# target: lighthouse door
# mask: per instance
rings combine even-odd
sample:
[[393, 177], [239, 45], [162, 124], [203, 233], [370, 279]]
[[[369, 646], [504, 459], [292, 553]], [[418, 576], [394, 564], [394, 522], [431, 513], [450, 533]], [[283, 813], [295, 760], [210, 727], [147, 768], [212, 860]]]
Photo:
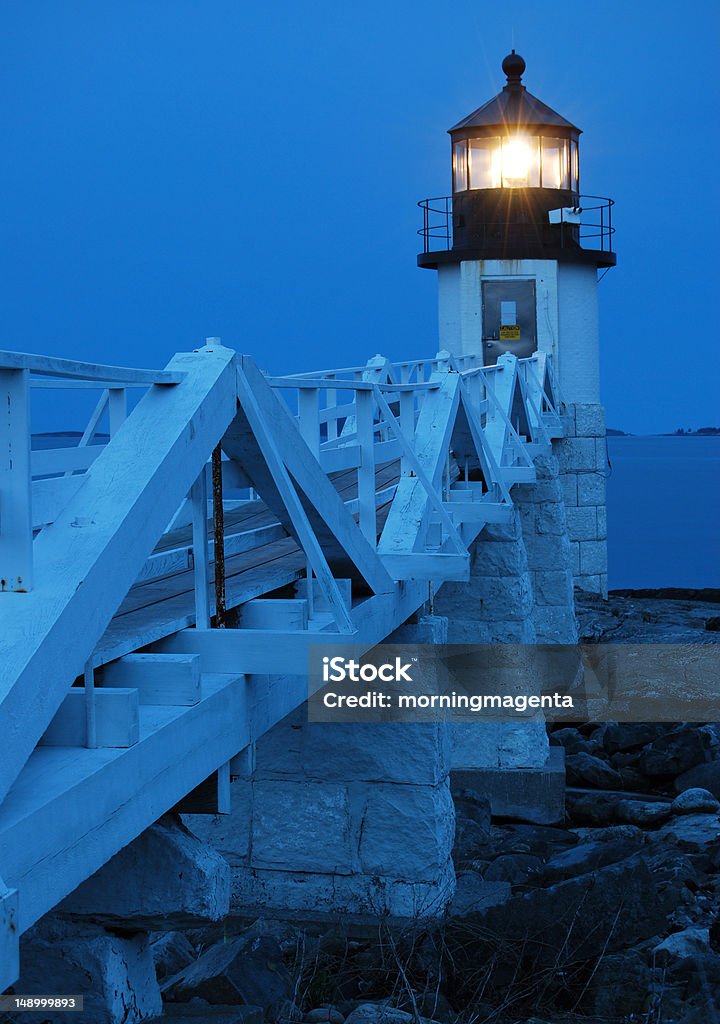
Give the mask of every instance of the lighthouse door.
[[482, 281], [482, 307], [483, 357], [484, 365], [493, 365], [503, 353], [509, 352], [521, 359], [530, 356], [537, 350], [537, 330], [535, 280], [498, 280]]

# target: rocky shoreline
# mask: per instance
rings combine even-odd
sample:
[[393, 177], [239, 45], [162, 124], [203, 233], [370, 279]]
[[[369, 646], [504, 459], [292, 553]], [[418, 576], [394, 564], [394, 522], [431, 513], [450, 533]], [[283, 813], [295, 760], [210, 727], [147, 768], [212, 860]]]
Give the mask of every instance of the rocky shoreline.
[[[720, 1015], [720, 725], [703, 723], [607, 723], [550, 726], [550, 744], [564, 749], [567, 769], [566, 819], [561, 826], [551, 827], [491, 818], [489, 802], [478, 792], [455, 785], [456, 830], [453, 856], [458, 882], [455, 899], [443, 921], [369, 924], [227, 920], [222, 925], [155, 934], [152, 950], [164, 1004], [163, 1019], [251, 1024], [301, 1022], [308, 1024], [456, 1024], [581, 1024], [714, 1024]], [[588, 594], [579, 595], [577, 613], [583, 642], [718, 643], [716, 598], [699, 600], [685, 592], [661, 594], [613, 594], [607, 602]]]

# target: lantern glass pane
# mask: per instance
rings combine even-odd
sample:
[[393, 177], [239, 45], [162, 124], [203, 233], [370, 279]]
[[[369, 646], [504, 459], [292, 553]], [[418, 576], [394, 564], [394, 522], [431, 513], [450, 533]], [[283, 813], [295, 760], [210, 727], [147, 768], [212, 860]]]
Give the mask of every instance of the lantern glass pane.
[[542, 138], [542, 186], [548, 188], [569, 189], [569, 166], [568, 139]]
[[538, 186], [540, 182], [539, 166], [540, 168], [539, 138], [517, 134], [504, 139], [502, 145], [502, 185], [509, 188], [518, 187]]
[[453, 150], [453, 192], [465, 191], [468, 187], [467, 178], [467, 144], [466, 140], [454, 143]]
[[571, 187], [574, 192], [579, 192], [579, 163], [578, 144], [576, 140], [571, 140]]
[[500, 165], [501, 141], [499, 137], [475, 139], [469, 140], [469, 185], [470, 189], [493, 188], [501, 187], [501, 169]]

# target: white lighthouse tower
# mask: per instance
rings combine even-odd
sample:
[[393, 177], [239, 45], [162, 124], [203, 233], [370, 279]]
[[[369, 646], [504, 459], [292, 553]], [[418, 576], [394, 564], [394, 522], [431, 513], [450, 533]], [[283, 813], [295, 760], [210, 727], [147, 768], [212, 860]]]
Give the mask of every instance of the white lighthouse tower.
[[599, 385], [598, 269], [615, 266], [616, 258], [612, 248], [612, 200], [580, 194], [579, 129], [528, 92], [522, 82], [526, 62], [513, 50], [501, 64], [508, 80], [502, 92], [452, 127], [452, 197], [424, 200], [424, 251], [418, 257], [418, 265], [438, 272], [440, 347], [458, 355], [473, 355], [490, 366], [506, 351], [524, 359], [536, 351], [551, 353], [566, 414], [564, 439], [557, 444], [577, 586], [606, 595], [607, 571], [605, 478], [607, 462], [604, 417]]

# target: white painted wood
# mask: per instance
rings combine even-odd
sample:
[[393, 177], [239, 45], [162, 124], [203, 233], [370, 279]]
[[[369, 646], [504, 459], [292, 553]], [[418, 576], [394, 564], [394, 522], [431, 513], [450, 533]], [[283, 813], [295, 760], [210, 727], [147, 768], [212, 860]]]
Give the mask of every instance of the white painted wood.
[[73, 687], [66, 696], [52, 721], [40, 740], [40, 746], [105, 748], [110, 747], [130, 747], [139, 741], [139, 699], [137, 690], [128, 688], [94, 689], [96, 739], [92, 745], [88, 740], [88, 725], [86, 713], [86, 687]]
[[[459, 404], [459, 375], [447, 372], [441, 375], [440, 387], [425, 400], [418, 419], [414, 449], [408, 446], [405, 451], [408, 465], [414, 475], [401, 478], [378, 545], [378, 551], [382, 556], [422, 550], [430, 509], [434, 507], [441, 517], [449, 539], [459, 554], [465, 550], [462, 541], [444, 508], [438, 492], [447, 460], [448, 446]], [[387, 422], [391, 424], [399, 440], [403, 440], [399, 426], [382, 395], [377, 393], [377, 401]]]
[[336, 631], [292, 631], [228, 629], [222, 630], [184, 630], [159, 642], [155, 647], [160, 652], [200, 654], [202, 673], [243, 672], [249, 674], [270, 674], [275, 675], [304, 673], [305, 692], [298, 703], [307, 698], [306, 670], [309, 647], [313, 645], [329, 646], [350, 643], [362, 650], [368, 650], [384, 639], [422, 605], [427, 597], [427, 583], [409, 581], [392, 593], [370, 597], [353, 607], [352, 620], [357, 633], [351, 638]]
[[105, 445], [98, 445], [88, 444], [82, 447], [74, 446], [62, 448], [36, 450], [31, 453], [31, 464], [33, 477], [87, 470], [104, 451]]
[[[0, 369], [0, 594], [23, 593], [33, 588], [33, 553], [30, 434], [29, 377], [26, 369]], [[0, 597], [5, 604], [9, 598]]]
[[32, 481], [32, 508], [33, 530], [37, 530], [54, 522], [64, 507], [77, 491], [83, 482], [80, 475], [57, 477]]
[[[317, 580], [313, 579], [311, 588], [308, 588], [308, 579], [298, 579], [294, 588], [299, 600], [309, 600], [312, 607], [310, 618], [317, 612], [331, 611], [331, 608], [321, 589]], [[348, 610], [352, 610], [352, 579], [337, 579], [336, 583], [342, 600]]]
[[462, 582], [469, 580], [469, 553], [450, 553], [423, 551], [425, 552], [392, 553], [383, 555], [383, 561], [390, 574], [398, 580], [417, 580], [432, 581], [436, 583], [453, 580]]
[[274, 685], [272, 701], [267, 679], [254, 685], [236, 676], [208, 676], [203, 678], [203, 700], [193, 707], [140, 707], [140, 742], [128, 748], [77, 751], [54, 747], [37, 747], [0, 808], [0, 857], [6, 883], [20, 892], [18, 931], [22, 933], [133, 839], [251, 741], [251, 731], [259, 735], [268, 728], [267, 714], [284, 716], [306, 697], [306, 681], [301, 679], [293, 690]]
[[197, 704], [201, 698], [200, 660], [192, 655], [165, 655], [142, 653], [128, 655], [103, 667], [102, 688], [133, 688], [138, 691], [140, 705], [165, 705], [188, 706]]
[[91, 363], [43, 355], [0, 350], [0, 369], [17, 369], [28, 370], [38, 374], [50, 375], [62, 378], [80, 378], [84, 380], [106, 382], [111, 381], [115, 384], [161, 384], [168, 385], [181, 383], [184, 376], [182, 371], [175, 369], [168, 369], [161, 371], [139, 369]]
[[115, 436], [127, 417], [127, 395], [124, 388], [110, 388], [108, 394], [109, 430], [111, 438]]
[[238, 622], [239, 628], [293, 630], [304, 630], [308, 628], [308, 599], [254, 599], [241, 606], [238, 610]]
[[39, 534], [34, 543], [36, 589], [16, 601], [0, 601], [0, 732], [4, 738], [3, 756], [0, 760], [0, 800], [58, 709], [73, 679], [82, 673], [86, 661], [164, 529], [236, 411], [234, 352], [224, 349], [177, 355], [170, 364], [171, 375], [182, 375], [183, 382], [172, 388], [150, 388], [111, 443], [104, 449], [57, 520]]

